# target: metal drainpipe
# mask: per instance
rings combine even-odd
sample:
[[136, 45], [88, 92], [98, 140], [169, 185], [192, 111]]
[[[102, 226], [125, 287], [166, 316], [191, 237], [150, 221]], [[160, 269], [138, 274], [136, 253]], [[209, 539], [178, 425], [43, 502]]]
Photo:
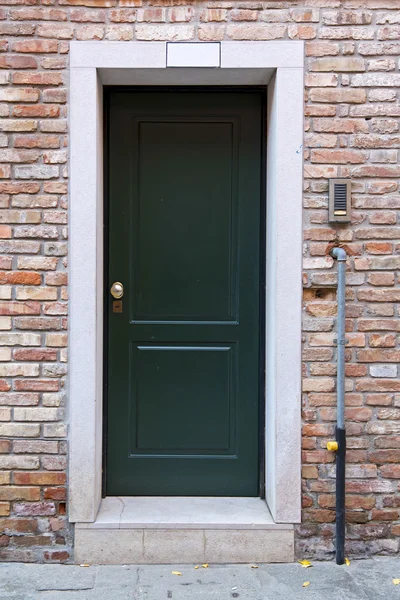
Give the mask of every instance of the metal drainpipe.
[[345, 301], [346, 267], [347, 254], [343, 248], [336, 247], [331, 250], [331, 256], [338, 261], [338, 277], [337, 296], [338, 306], [337, 329], [337, 421], [335, 433], [336, 443], [328, 443], [327, 448], [336, 451], [336, 564], [343, 565], [345, 558], [344, 554], [345, 536], [345, 468], [346, 446], [345, 417], [345, 346], [346, 342], [345, 335]]

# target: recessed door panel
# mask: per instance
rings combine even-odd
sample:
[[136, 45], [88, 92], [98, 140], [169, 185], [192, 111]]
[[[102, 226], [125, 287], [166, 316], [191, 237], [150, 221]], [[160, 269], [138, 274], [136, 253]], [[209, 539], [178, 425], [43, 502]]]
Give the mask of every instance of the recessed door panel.
[[236, 234], [237, 224], [237, 185], [235, 181], [238, 137], [237, 123], [234, 119], [223, 121], [197, 117], [196, 121], [184, 120], [137, 121], [134, 134], [138, 141], [137, 155], [138, 167], [136, 216], [137, 234], [133, 239], [133, 252], [138, 258], [133, 264], [134, 272], [133, 319], [138, 320], [232, 320], [237, 314], [235, 277], [237, 270]]
[[108, 290], [115, 281], [123, 284], [123, 296], [116, 300], [108, 293], [107, 320], [108, 349], [107, 366], [107, 429], [106, 486], [108, 495], [258, 496], [259, 487], [259, 357], [260, 237], [262, 98], [259, 92], [132, 92], [115, 90], [108, 95], [109, 165], [107, 183], [108, 200], [109, 256]]
[[136, 410], [131, 417], [131, 456], [136, 454], [144, 456], [167, 456], [172, 454], [183, 457], [210, 456], [234, 456], [235, 452], [236, 371], [235, 346], [229, 345], [179, 345], [157, 346], [140, 345], [132, 347], [131, 386], [131, 406], [136, 406]]

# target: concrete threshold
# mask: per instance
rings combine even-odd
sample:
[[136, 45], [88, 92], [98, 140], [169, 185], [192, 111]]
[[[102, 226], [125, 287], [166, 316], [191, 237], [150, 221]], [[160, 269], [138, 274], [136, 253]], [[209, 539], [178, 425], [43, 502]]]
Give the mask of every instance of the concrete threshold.
[[278, 524], [274, 522], [265, 501], [257, 498], [151, 497], [108, 497], [102, 500], [96, 520], [92, 523], [75, 523], [75, 560], [80, 563], [99, 564], [136, 564], [211, 563], [292, 562], [294, 558], [294, 532], [292, 524]]

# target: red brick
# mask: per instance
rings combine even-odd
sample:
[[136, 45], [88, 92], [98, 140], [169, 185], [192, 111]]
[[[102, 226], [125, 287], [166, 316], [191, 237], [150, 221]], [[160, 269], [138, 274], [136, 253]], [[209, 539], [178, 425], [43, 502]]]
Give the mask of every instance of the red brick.
[[11, 238], [11, 233], [12, 231], [10, 226], [4, 225], [0, 225], [0, 238], [2, 239], [6, 239]]
[[0, 315], [39, 315], [41, 311], [39, 302], [10, 302], [0, 301]]
[[12, 486], [6, 485], [8, 486], [0, 486], [0, 501], [10, 501], [21, 500], [36, 501], [40, 499], [40, 488], [36, 487], [20, 487], [12, 485]]
[[311, 162], [318, 163], [331, 163], [344, 164], [349, 163], [353, 164], [362, 163], [366, 162], [366, 155], [364, 152], [353, 150], [343, 150], [318, 149], [314, 150], [311, 150]]
[[382, 477], [400, 479], [400, 464], [385, 464], [380, 467], [380, 473]]
[[53, 53], [58, 52], [58, 42], [54, 40], [26, 40], [22, 41], [13, 42], [11, 50], [15, 52], [26, 53]]
[[13, 352], [13, 356], [15, 360], [20, 361], [32, 361], [36, 362], [43, 361], [57, 361], [57, 350], [36, 348], [30, 348], [28, 349], [15, 349]]
[[334, 56], [339, 54], [340, 48], [339, 44], [330, 42], [321, 42], [308, 42], [306, 45], [306, 56], [320, 57], [321, 56]]
[[392, 251], [392, 246], [390, 243], [386, 242], [367, 242], [365, 245], [365, 249], [368, 253], [373, 254], [390, 254]]
[[26, 106], [24, 105], [14, 106], [12, 110], [12, 115], [18, 117], [25, 117], [29, 118], [34, 117], [44, 118], [49, 117], [54, 118], [60, 116], [60, 107], [57, 105], [46, 104], [44, 105], [38, 105]]
[[16, 135], [14, 141], [14, 145], [17, 149], [18, 147], [25, 148], [60, 148], [60, 140], [58, 136], [52, 135], [36, 134], [38, 135]]
[[366, 94], [365, 90], [361, 89], [340, 88], [336, 89], [318, 88], [310, 90], [310, 97], [313, 102], [334, 103], [364, 103], [366, 100]]
[[14, 483], [17, 485], [59, 485], [65, 484], [66, 480], [66, 474], [62, 472], [47, 472], [49, 471], [41, 472], [27, 472], [15, 472], [14, 477]]
[[330, 463], [334, 462], [335, 458], [334, 453], [330, 452], [326, 450], [320, 450], [316, 451], [303, 451], [303, 462], [308, 463], [313, 463], [317, 464], [324, 463]]
[[6, 518], [0, 520], [0, 532], [4, 532], [9, 534], [20, 533], [37, 533], [38, 524], [36, 519], [12, 518]]
[[30, 379], [20, 380], [16, 379], [14, 382], [14, 389], [17, 391], [58, 391], [60, 386], [59, 381], [55, 380], [44, 380], [36, 379], [38, 380]]
[[234, 21], [256, 21], [258, 18], [258, 11], [254, 10], [244, 9], [235, 9], [237, 10], [233, 10], [230, 12], [231, 20]]
[[28, 285], [40, 285], [41, 281], [41, 277], [38, 273], [23, 271], [25, 272], [0, 271], [0, 284]]
[[288, 35], [290, 39], [311, 40], [317, 37], [317, 31], [315, 26], [311, 25], [294, 24], [290, 24], [288, 28]]
[[66, 11], [58, 9], [46, 7], [44, 8], [34, 6], [36, 7], [28, 7], [13, 9], [10, 12], [11, 19], [19, 21], [24, 20], [32, 21], [36, 20], [63, 21], [67, 21], [68, 15]]
[[335, 510], [319, 509], [308, 509], [303, 512], [303, 518], [305, 522], [309, 521], [319, 523], [330, 523], [335, 521]]
[[[11, 446], [11, 442], [8, 440], [0, 439], [0, 453], [2, 454], [10, 452]], [[1, 390], [1, 388], [0, 386], [0, 391], [3, 391], [5, 390]]]
[[357, 353], [357, 357], [359, 361], [364, 362], [373, 363], [378, 362], [392, 362], [396, 363], [400, 361], [400, 350], [398, 350], [374, 348], [375, 349], [371, 349], [359, 350]]
[[68, 551], [52, 550], [53, 551], [48, 551], [44, 552], [44, 560], [47, 562], [62, 562], [60, 563], [67, 562], [70, 558], [70, 554]]
[[44, 499], [57, 500], [66, 500], [66, 488], [60, 487], [49, 487], [44, 489]]
[[372, 452], [369, 454], [371, 462], [379, 464], [388, 463], [396, 463], [400, 462], [400, 450], [394, 449], [385, 449], [383, 450], [379, 450]]
[[371, 514], [371, 518], [372, 520], [381, 521], [394, 521], [398, 519], [399, 517], [399, 511], [397, 510], [384, 509], [378, 510], [380, 509], [373, 509]]
[[355, 382], [355, 387], [357, 391], [378, 392], [391, 392], [389, 391], [400, 392], [400, 381], [393, 379], [360, 379]]
[[35, 182], [22, 183], [12, 181], [14, 182], [3, 182], [5, 183], [0, 182], [0, 194], [4, 193], [5, 194], [23, 194], [21, 193], [33, 194], [37, 193], [40, 189], [40, 185]]
[[26, 72], [15, 72], [12, 77], [13, 83], [19, 85], [23, 84], [32, 85], [60, 85], [63, 81], [61, 73], [33, 72], [32, 73]]
[[2, 55], [0, 58], [0, 69], [35, 69], [37, 66], [37, 62], [35, 58], [28, 56], [27, 57], [15, 55]]
[[392, 395], [388, 394], [368, 394], [366, 397], [366, 403], [367, 405], [378, 406], [388, 406], [392, 405], [393, 401], [393, 399]]

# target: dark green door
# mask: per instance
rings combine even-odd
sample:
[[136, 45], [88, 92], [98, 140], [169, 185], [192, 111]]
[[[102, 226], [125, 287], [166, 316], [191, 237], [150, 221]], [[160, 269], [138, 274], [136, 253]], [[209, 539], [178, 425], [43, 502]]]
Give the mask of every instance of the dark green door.
[[188, 92], [137, 92], [115, 91], [109, 95], [109, 289], [116, 280], [124, 285], [122, 308], [108, 295], [108, 419], [106, 480], [108, 495], [258, 496], [259, 490], [259, 296], [262, 100], [260, 93]]

